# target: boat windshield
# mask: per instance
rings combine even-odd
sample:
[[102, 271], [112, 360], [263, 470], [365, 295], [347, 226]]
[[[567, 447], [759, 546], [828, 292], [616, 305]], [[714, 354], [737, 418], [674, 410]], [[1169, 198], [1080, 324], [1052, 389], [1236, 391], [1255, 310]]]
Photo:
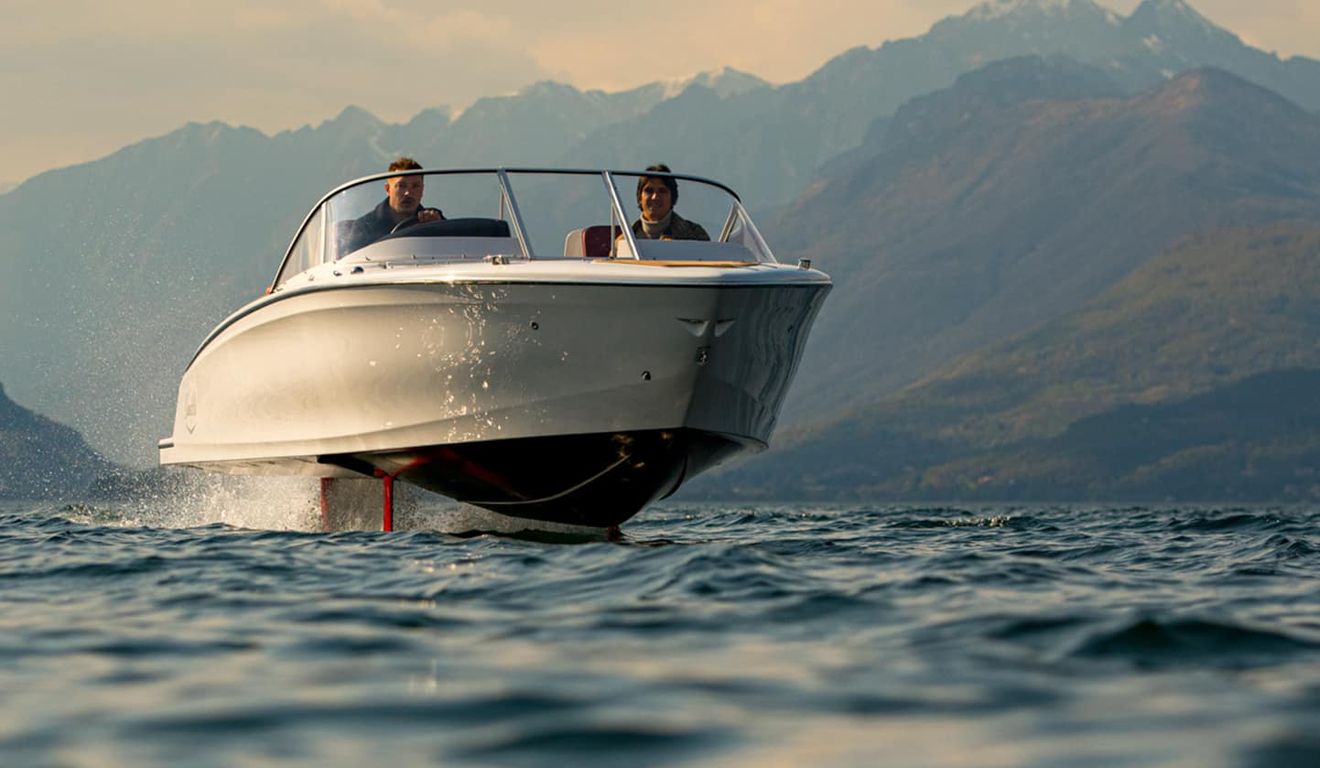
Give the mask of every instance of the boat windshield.
[[[497, 257], [513, 259], [649, 259], [679, 261], [774, 262], [774, 258], [735, 193], [719, 183], [693, 176], [623, 171], [521, 169], [420, 171], [403, 174], [379, 174], [344, 185], [324, 198], [307, 217], [289, 249], [273, 286], [277, 290], [295, 275], [326, 263], [373, 261], [455, 261]], [[658, 182], [668, 190], [671, 214], [656, 222], [642, 221], [666, 209], [652, 200], [643, 211], [643, 186]], [[665, 197], [665, 190], [651, 190], [646, 195]]]

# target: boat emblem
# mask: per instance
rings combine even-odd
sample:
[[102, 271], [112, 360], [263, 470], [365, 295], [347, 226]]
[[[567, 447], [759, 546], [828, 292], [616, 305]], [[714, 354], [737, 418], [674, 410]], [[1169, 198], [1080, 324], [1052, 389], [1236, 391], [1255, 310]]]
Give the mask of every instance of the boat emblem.
[[713, 327], [715, 337], [722, 336], [735, 322], [736, 318], [723, 318], [715, 320], [709, 320], [685, 318], [676, 318], [695, 338], [703, 338], [707, 336]]
[[707, 320], [683, 318], [677, 318], [680, 323], [682, 323], [684, 328], [696, 338], [701, 338], [705, 336], [710, 324]]

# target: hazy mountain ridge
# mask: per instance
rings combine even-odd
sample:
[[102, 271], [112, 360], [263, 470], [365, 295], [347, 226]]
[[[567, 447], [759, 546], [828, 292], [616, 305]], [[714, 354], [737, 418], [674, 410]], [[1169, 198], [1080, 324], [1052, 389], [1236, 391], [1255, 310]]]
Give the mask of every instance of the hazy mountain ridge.
[[904, 395], [920, 403], [923, 391], [936, 398], [955, 391], [969, 392], [968, 377], [1016, 400], [1007, 412], [960, 396], [968, 410], [943, 433], [987, 448], [1027, 438], [1056, 435], [1074, 421], [1126, 403], [1151, 403], [1198, 394], [1246, 377], [1284, 369], [1320, 369], [1320, 252], [1320, 222], [1284, 222], [1266, 227], [1213, 230], [1193, 238], [1140, 268], [1084, 308], [1019, 339], [976, 352]]
[[4, 386], [0, 383], [0, 498], [27, 499], [76, 498], [86, 491], [97, 477], [113, 469], [112, 465], [91, 449], [73, 429], [54, 422], [17, 404], [6, 395]]
[[[837, 285], [820, 318], [797, 385], [812, 396], [793, 403], [797, 418], [882, 397], [963, 353], [1071, 311], [1177, 241], [1208, 228], [1320, 217], [1320, 120], [1278, 96], [1228, 74], [1209, 70], [1188, 74], [1147, 93], [1128, 98], [1004, 101], [984, 96], [985, 86], [1000, 90], [1001, 77], [967, 78], [948, 93], [927, 98], [936, 107], [912, 111], [933, 121], [908, 125], [897, 119], [874, 155], [823, 180], [772, 225], [772, 242], [828, 267]], [[1042, 81], [1031, 69], [1052, 66], [1039, 60], [1017, 60], [993, 67], [1027, 73], [1022, 82]], [[1075, 80], [1079, 94], [1093, 90], [1095, 83], [1085, 76]]]

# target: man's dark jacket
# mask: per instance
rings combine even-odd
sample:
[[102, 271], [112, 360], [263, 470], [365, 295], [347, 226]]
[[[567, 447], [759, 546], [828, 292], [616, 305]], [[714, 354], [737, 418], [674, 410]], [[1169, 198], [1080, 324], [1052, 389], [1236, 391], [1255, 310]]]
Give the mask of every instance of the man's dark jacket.
[[[340, 257], [373, 243], [396, 229], [396, 224], [390, 207], [388, 197], [371, 210], [357, 219], [340, 222], [338, 226], [338, 244]], [[410, 218], [397, 223], [397, 229], [404, 229], [417, 223], [417, 214], [428, 208], [420, 204], [417, 210]]]

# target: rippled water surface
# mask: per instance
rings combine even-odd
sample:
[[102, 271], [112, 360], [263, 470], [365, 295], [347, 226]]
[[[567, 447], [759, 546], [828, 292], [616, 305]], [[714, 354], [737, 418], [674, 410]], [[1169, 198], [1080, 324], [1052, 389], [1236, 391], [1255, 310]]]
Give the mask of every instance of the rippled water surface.
[[219, 524], [189, 524], [186, 501], [155, 508], [0, 504], [0, 766], [541, 765], [1319, 766], [1320, 757], [1320, 510], [1313, 508], [1190, 508], [667, 505], [646, 511], [625, 528], [625, 541], [542, 541], [491, 535], [269, 532]]

